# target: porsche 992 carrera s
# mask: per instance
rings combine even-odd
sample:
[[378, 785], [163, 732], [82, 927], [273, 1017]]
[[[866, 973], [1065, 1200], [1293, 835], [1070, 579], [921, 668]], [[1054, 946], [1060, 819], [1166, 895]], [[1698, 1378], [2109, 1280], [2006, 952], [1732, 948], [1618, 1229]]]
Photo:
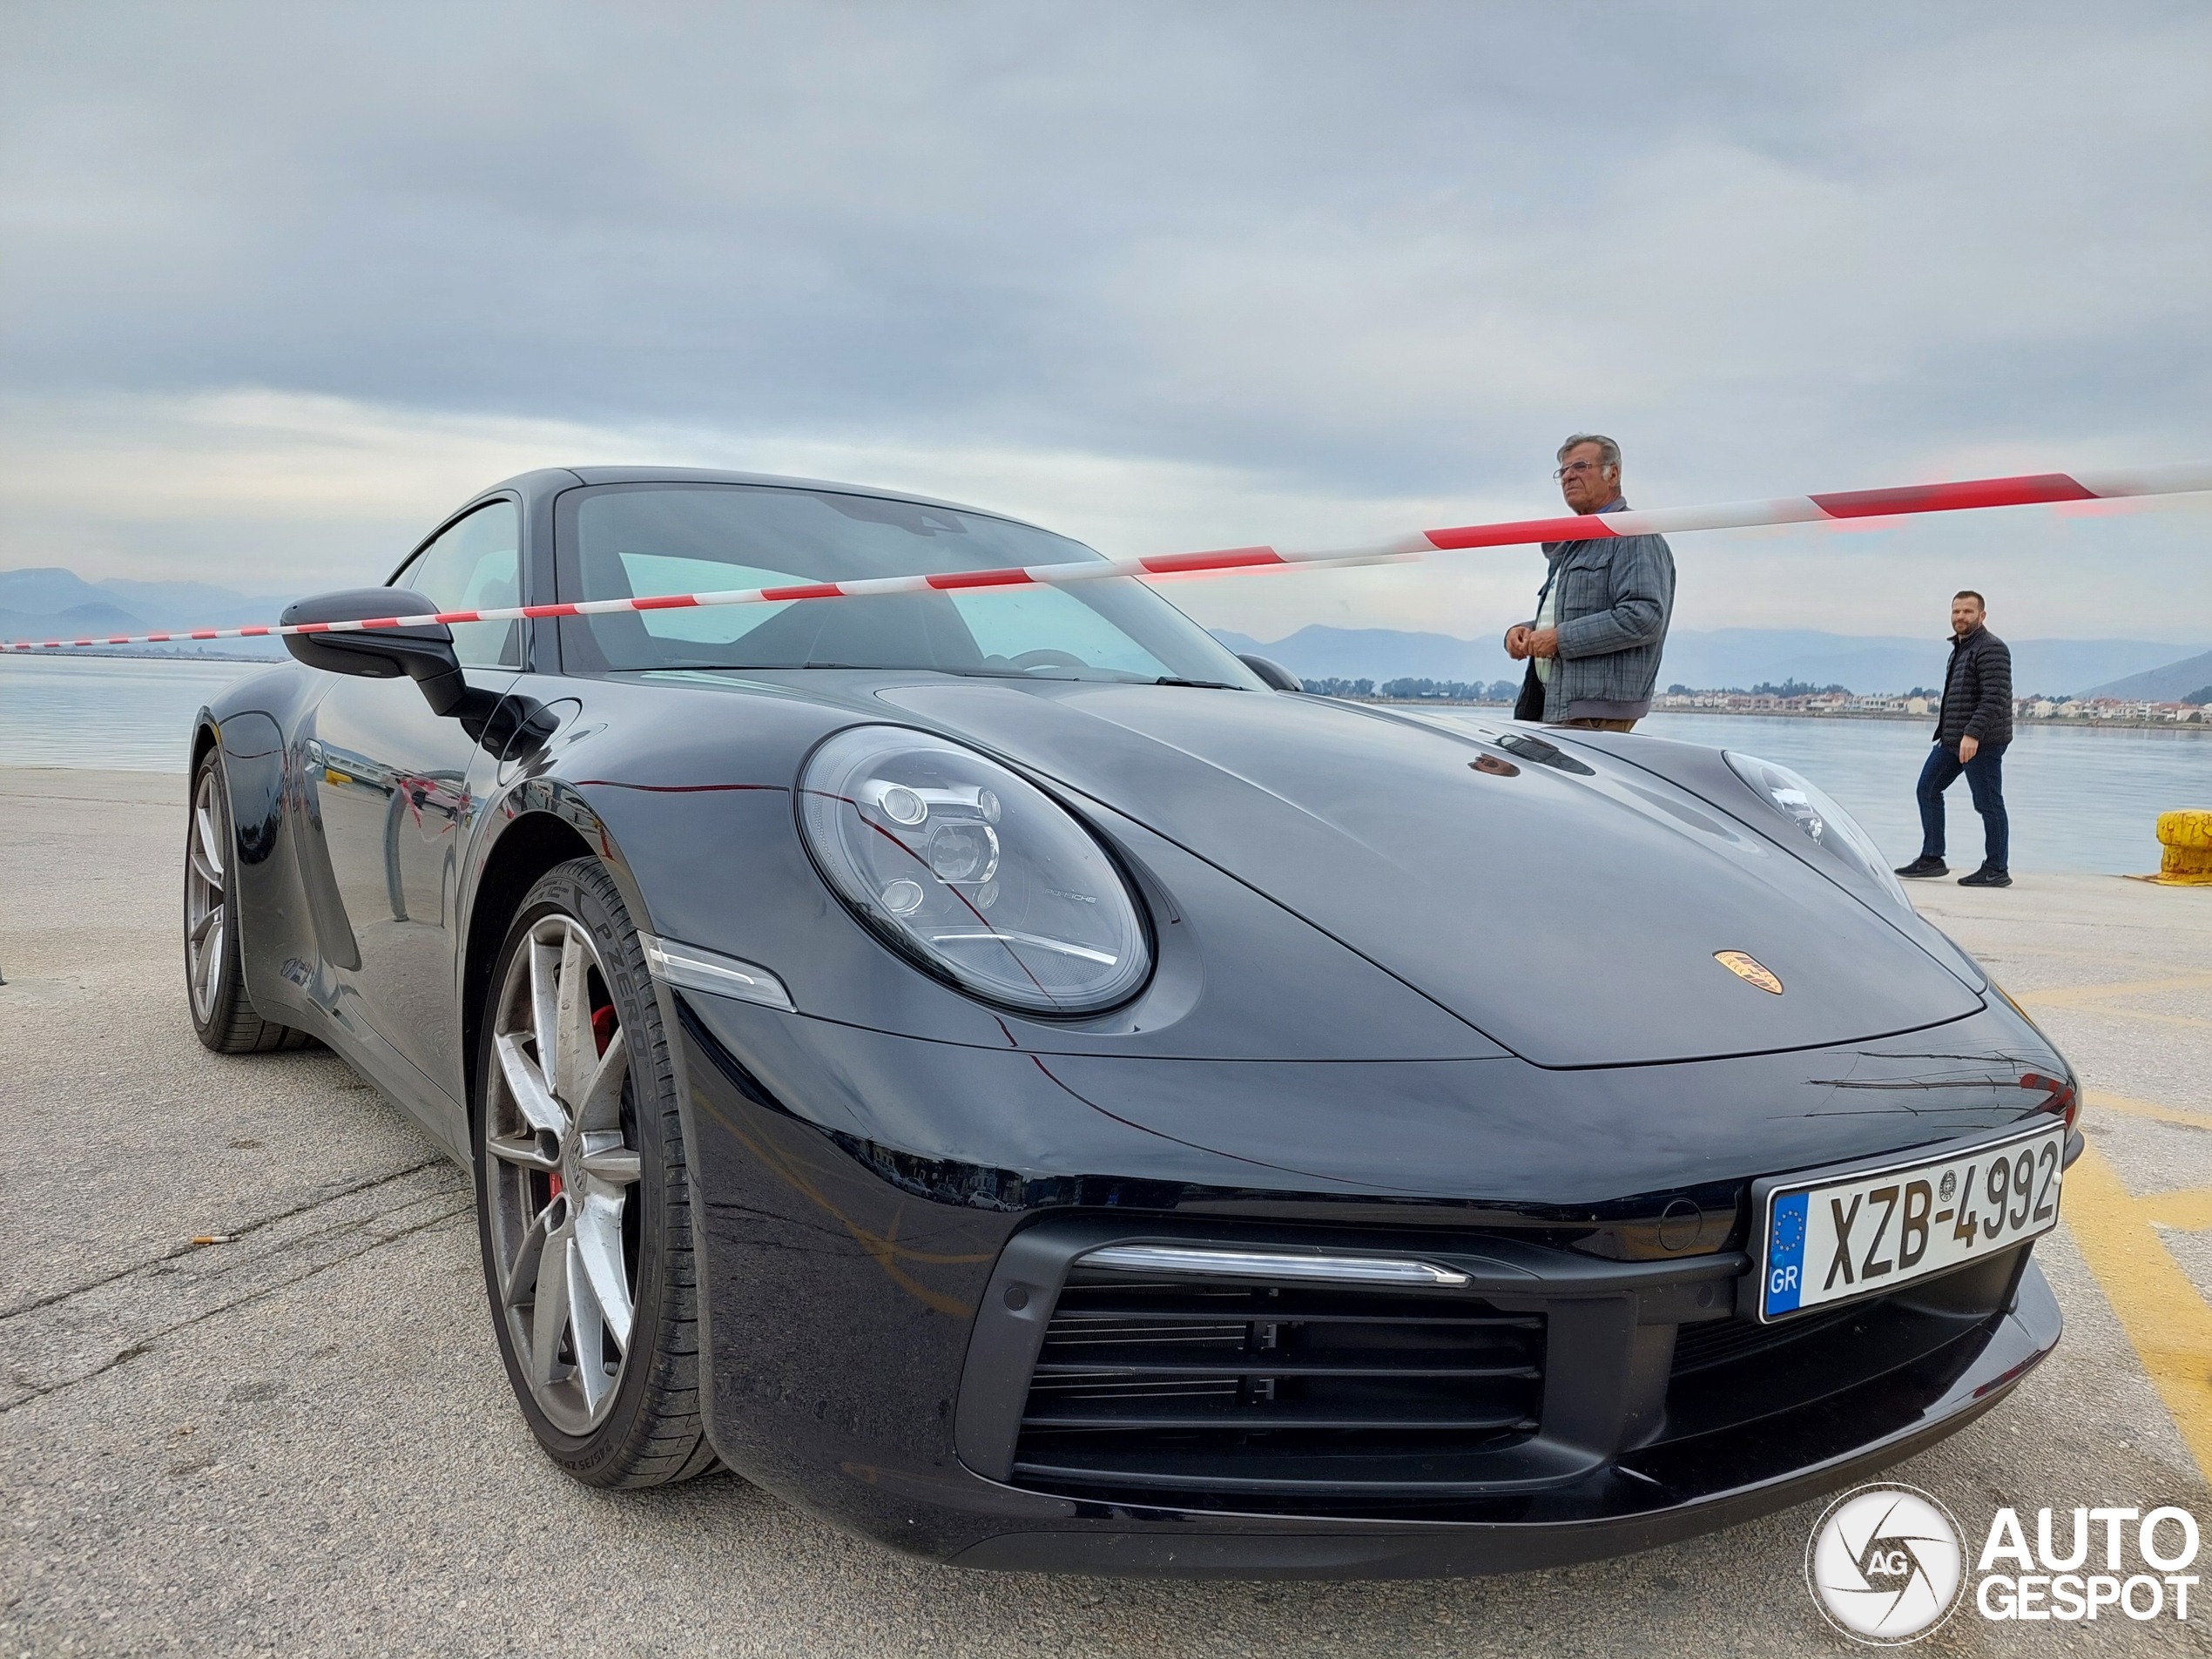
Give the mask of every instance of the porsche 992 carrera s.
[[[971, 1567], [1120, 1572], [1375, 1575], [1492, 1571], [1621, 1552], [1710, 1529], [1831, 1489], [1931, 1445], [1995, 1406], [2057, 1343], [2060, 1316], [2032, 1256], [2080, 1143], [2068, 1064], [1962, 950], [1916, 914], [1865, 834], [1811, 782], [1757, 758], [1648, 736], [1561, 731], [1306, 695], [1274, 664], [1238, 658], [1143, 583], [1123, 578], [289, 636], [293, 661], [233, 686], [195, 722], [184, 913], [189, 1004], [204, 1042], [226, 1054], [324, 1042], [475, 1172], [489, 1320], [520, 1408], [549, 1457], [583, 1482], [637, 1487], [729, 1469], [888, 1547]], [[588, 468], [529, 473], [477, 496], [374, 587], [301, 601], [285, 621], [330, 621], [1069, 563], [1097, 555], [1009, 517], [885, 491], [724, 472]]]

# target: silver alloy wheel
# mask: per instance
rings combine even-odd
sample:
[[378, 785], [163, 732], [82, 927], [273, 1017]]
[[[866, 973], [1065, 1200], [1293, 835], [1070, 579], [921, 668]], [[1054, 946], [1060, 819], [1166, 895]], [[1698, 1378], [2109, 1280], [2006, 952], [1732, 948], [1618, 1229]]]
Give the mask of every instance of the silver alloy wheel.
[[196, 1018], [204, 1028], [216, 1017], [215, 1000], [223, 968], [226, 917], [222, 803], [218, 769], [211, 765], [203, 769], [192, 806], [185, 875], [185, 937], [188, 986]]
[[[512, 959], [495, 1008], [492, 1042], [497, 1069], [486, 1090], [486, 1194], [501, 1307], [514, 1352], [538, 1406], [558, 1430], [581, 1438], [599, 1425], [617, 1394], [633, 1329], [639, 1157], [622, 1108], [628, 1072], [627, 1045], [588, 933], [570, 917], [556, 914], [538, 920]], [[595, 1022], [595, 981], [602, 1015]]]

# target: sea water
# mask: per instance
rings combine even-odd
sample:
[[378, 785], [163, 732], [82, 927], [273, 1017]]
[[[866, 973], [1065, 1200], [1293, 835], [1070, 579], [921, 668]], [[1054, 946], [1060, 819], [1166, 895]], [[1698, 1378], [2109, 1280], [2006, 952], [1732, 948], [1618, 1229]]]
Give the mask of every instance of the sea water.
[[37, 766], [185, 772], [192, 718], [216, 694], [244, 676], [267, 671], [270, 663], [30, 654], [0, 654], [0, 767]]
[[[2012, 823], [2012, 864], [2015, 869], [2145, 873], [2158, 867], [2154, 825], [2158, 813], [2182, 806], [2212, 807], [2212, 730], [2089, 729], [2023, 723], [2005, 758], [2005, 791]], [[23, 655], [0, 657], [0, 767], [75, 767], [182, 772], [192, 714], [226, 686], [268, 665], [233, 662]], [[1921, 838], [1912, 789], [1931, 739], [1928, 722], [1666, 713], [1649, 718], [1640, 732], [1752, 753], [1797, 769], [1827, 790], [1866, 827], [1895, 864], [1917, 856]], [[1962, 778], [1950, 791], [1948, 860], [1961, 872], [1980, 862], [1980, 826]], [[1477, 717], [1497, 720], [1506, 711], [1491, 709]]]

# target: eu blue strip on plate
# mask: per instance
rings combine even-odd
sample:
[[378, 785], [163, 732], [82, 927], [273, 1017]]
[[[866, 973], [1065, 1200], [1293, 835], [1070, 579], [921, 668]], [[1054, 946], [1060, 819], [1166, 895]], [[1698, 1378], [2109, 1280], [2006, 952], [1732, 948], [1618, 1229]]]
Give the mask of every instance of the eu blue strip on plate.
[[1773, 1204], [1764, 1286], [1764, 1312], [1770, 1316], [1796, 1310], [1800, 1303], [1803, 1289], [1803, 1267], [1810, 1194], [1802, 1192], [1783, 1196]]

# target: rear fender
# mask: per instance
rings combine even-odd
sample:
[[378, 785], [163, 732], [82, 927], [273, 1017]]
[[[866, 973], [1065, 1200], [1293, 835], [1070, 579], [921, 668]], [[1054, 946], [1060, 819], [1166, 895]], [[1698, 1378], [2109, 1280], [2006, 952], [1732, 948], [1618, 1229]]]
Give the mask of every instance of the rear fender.
[[287, 756], [282, 731], [273, 716], [253, 708], [218, 717], [203, 709], [194, 738], [195, 759], [214, 748], [232, 818], [232, 885], [235, 934], [246, 999], [260, 1017], [320, 1031], [322, 1021], [305, 991], [317, 953], [300, 879], [296, 834], [288, 833]]

